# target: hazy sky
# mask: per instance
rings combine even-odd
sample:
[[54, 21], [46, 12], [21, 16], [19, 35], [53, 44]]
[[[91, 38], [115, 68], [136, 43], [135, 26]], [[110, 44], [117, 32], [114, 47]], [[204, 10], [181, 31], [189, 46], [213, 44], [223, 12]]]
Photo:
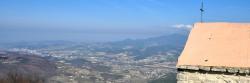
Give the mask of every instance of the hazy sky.
[[[21, 41], [31, 41], [54, 40], [89, 41], [100, 41], [119, 40], [129, 38], [143, 38], [153, 36], [162, 35], [178, 30], [189, 28], [193, 23], [198, 22], [200, 18], [199, 11], [201, 0], [0, 0], [0, 42]], [[204, 14], [205, 21], [212, 22], [250, 22], [250, 0], [205, 0], [205, 16]]]

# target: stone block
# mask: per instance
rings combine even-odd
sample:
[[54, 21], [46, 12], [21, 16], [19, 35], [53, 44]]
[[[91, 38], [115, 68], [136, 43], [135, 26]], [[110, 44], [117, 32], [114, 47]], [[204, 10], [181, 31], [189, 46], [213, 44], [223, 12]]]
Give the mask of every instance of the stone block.
[[177, 81], [177, 83], [188, 83], [188, 81]]
[[204, 83], [200, 80], [195, 80], [197, 81], [193, 81], [193, 83]]
[[209, 71], [211, 70], [211, 67], [205, 66], [199, 66], [199, 68], [200, 70]]
[[243, 73], [248, 74], [250, 73], [250, 70], [246, 68], [241, 68], [243, 69], [239, 69], [239, 73]]
[[189, 80], [198, 81], [199, 80], [199, 76], [197, 75], [190, 75], [186, 78]]
[[239, 71], [239, 69], [237, 68], [227, 68], [227, 71], [230, 73], [238, 73]]
[[211, 71], [213, 71], [226, 72], [226, 69], [221, 67], [213, 67], [212, 66]]
[[197, 66], [187, 66], [187, 69], [194, 70], [199, 70], [199, 67]]
[[204, 83], [218, 83], [218, 80], [214, 79], [207, 79], [202, 82]]
[[181, 65], [179, 66], [177, 66], [177, 68], [182, 69], [186, 69], [187, 67], [188, 66]]
[[187, 75], [179, 73], [177, 75], [177, 80], [178, 80], [182, 81], [187, 80], [186, 77]]

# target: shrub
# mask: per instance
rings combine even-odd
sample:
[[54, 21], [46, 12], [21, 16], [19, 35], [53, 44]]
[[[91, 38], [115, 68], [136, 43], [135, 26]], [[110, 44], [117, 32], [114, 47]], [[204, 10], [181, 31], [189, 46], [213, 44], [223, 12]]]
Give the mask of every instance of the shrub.
[[45, 83], [45, 79], [41, 77], [38, 76], [38, 74], [26, 75], [25, 75], [18, 73], [14, 72], [10, 72], [8, 73], [3, 77], [0, 78], [0, 83]]

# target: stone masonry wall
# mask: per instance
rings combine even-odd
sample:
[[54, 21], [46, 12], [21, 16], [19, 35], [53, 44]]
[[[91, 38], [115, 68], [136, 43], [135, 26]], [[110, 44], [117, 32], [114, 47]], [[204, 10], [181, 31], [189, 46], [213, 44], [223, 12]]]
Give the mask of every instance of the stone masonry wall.
[[250, 76], [246, 75], [230, 74], [211, 72], [210, 73], [202, 72], [196, 71], [198, 72], [183, 71], [179, 71], [177, 75], [177, 83], [250, 83]]

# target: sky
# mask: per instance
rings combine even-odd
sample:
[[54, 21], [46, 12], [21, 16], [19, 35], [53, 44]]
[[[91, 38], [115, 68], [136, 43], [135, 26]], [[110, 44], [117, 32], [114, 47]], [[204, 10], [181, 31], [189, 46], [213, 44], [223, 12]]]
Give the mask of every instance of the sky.
[[[200, 14], [201, 0], [0, 0], [0, 42], [32, 41], [57, 40], [82, 41], [86, 41], [90, 42], [95, 41], [115, 41], [129, 38], [133, 39], [150, 37], [168, 34], [171, 33], [178, 32], [178, 30], [189, 30], [193, 24], [200, 21]], [[204, 19], [205, 22], [250, 22], [250, 0], [204, 0], [204, 10], [205, 8]]]

